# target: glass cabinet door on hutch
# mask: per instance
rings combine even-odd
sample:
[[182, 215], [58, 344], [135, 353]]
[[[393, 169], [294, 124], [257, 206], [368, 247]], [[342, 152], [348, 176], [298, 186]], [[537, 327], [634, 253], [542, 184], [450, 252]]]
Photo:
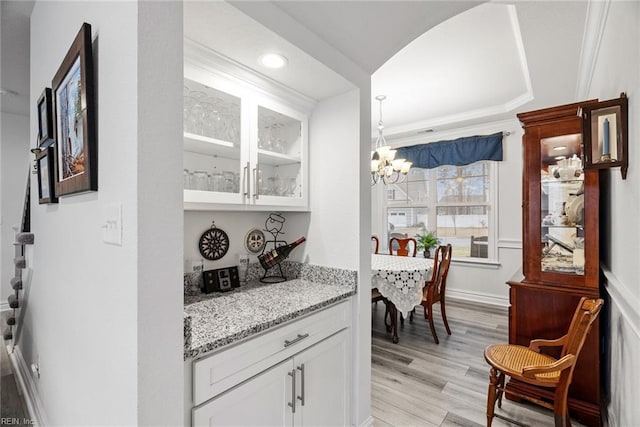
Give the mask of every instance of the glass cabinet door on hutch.
[[[523, 271], [507, 283], [510, 288], [509, 326], [509, 343], [528, 346], [532, 339], [558, 339], [566, 333], [579, 300], [582, 296], [599, 297], [599, 241], [598, 230], [599, 190], [598, 171], [582, 169], [583, 146], [580, 107], [595, 101], [578, 103], [518, 114], [524, 130], [523, 141]], [[572, 383], [569, 390], [569, 412], [583, 424], [590, 426], [600, 426], [600, 373], [599, 324], [596, 320], [583, 348], [574, 371]], [[506, 398], [517, 399], [510, 391], [538, 400], [553, 400], [553, 394], [548, 390], [511, 379], [507, 385]]]

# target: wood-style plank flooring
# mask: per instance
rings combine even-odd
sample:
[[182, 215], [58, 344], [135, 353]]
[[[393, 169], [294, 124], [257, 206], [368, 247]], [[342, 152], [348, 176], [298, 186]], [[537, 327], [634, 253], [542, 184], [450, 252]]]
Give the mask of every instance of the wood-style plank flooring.
[[[440, 314], [439, 306], [434, 307], [434, 318], [440, 345], [435, 344], [421, 308], [417, 308], [413, 323], [405, 319], [404, 326], [399, 326], [399, 344], [391, 343], [391, 334], [386, 332], [383, 321], [385, 307], [382, 302], [372, 305], [372, 412], [375, 426], [440, 426], [444, 427], [465, 426], [486, 426], [486, 404], [489, 370], [483, 355], [484, 348], [489, 345], [508, 341], [508, 313], [506, 308], [495, 307], [452, 300], [447, 300], [447, 317], [453, 335], [447, 336]], [[532, 404], [518, 404], [504, 398], [502, 409], [496, 408], [497, 413], [517, 422], [511, 423], [494, 417], [493, 426], [505, 426], [524, 425], [533, 427], [554, 425], [552, 412]], [[581, 425], [572, 419], [572, 425], [577, 426]]]

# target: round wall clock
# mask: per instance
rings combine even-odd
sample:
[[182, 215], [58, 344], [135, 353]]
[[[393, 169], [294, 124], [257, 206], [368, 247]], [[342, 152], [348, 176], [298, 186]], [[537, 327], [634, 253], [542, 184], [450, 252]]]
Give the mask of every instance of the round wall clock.
[[265, 243], [265, 238], [264, 234], [260, 229], [255, 228], [250, 230], [245, 237], [245, 247], [249, 252], [253, 254], [260, 253], [264, 247]]
[[229, 248], [229, 238], [226, 232], [218, 228], [216, 228], [214, 223], [212, 223], [212, 227], [201, 235], [199, 242], [199, 251], [204, 258], [210, 260], [217, 260], [222, 258], [227, 252]]

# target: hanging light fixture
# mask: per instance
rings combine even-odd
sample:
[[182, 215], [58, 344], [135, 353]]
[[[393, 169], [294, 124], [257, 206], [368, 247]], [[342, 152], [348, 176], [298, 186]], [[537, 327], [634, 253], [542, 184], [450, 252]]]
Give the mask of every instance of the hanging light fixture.
[[383, 95], [378, 95], [375, 99], [379, 101], [379, 111], [378, 134], [372, 154], [371, 163], [371, 172], [372, 186], [381, 181], [385, 184], [394, 184], [403, 182], [407, 175], [411, 167], [412, 163], [402, 159], [395, 159], [396, 151], [389, 147], [383, 135], [382, 107], [382, 103], [387, 97]]

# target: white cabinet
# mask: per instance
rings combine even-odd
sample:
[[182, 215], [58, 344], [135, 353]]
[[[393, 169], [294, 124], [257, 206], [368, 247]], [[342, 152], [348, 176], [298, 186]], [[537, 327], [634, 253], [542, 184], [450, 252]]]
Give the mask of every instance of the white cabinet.
[[344, 426], [349, 425], [350, 374], [349, 357], [349, 332], [344, 330], [294, 357], [293, 364], [297, 374], [296, 397], [296, 410], [294, 414], [294, 425], [311, 426]]
[[293, 422], [291, 410], [287, 403], [291, 401], [290, 393], [291, 373], [290, 363], [284, 362], [264, 372], [199, 408], [193, 410], [193, 426], [291, 426]]
[[349, 425], [350, 376], [349, 357], [349, 330], [343, 330], [250, 379], [198, 408], [193, 411], [193, 426], [227, 425], [232, 426], [250, 426], [259, 425], [282, 426], [342, 426]]
[[269, 330], [254, 337], [186, 363], [186, 408], [190, 413], [185, 415], [185, 424], [196, 426], [223, 425], [302, 425], [335, 426], [350, 425], [351, 378], [351, 300], [347, 300]]
[[308, 118], [306, 114], [269, 95], [250, 84], [209, 67], [199, 65], [186, 60], [184, 74], [184, 204], [186, 210], [232, 209], [241, 210], [262, 210], [276, 208], [287, 210], [306, 210], [308, 205]]

